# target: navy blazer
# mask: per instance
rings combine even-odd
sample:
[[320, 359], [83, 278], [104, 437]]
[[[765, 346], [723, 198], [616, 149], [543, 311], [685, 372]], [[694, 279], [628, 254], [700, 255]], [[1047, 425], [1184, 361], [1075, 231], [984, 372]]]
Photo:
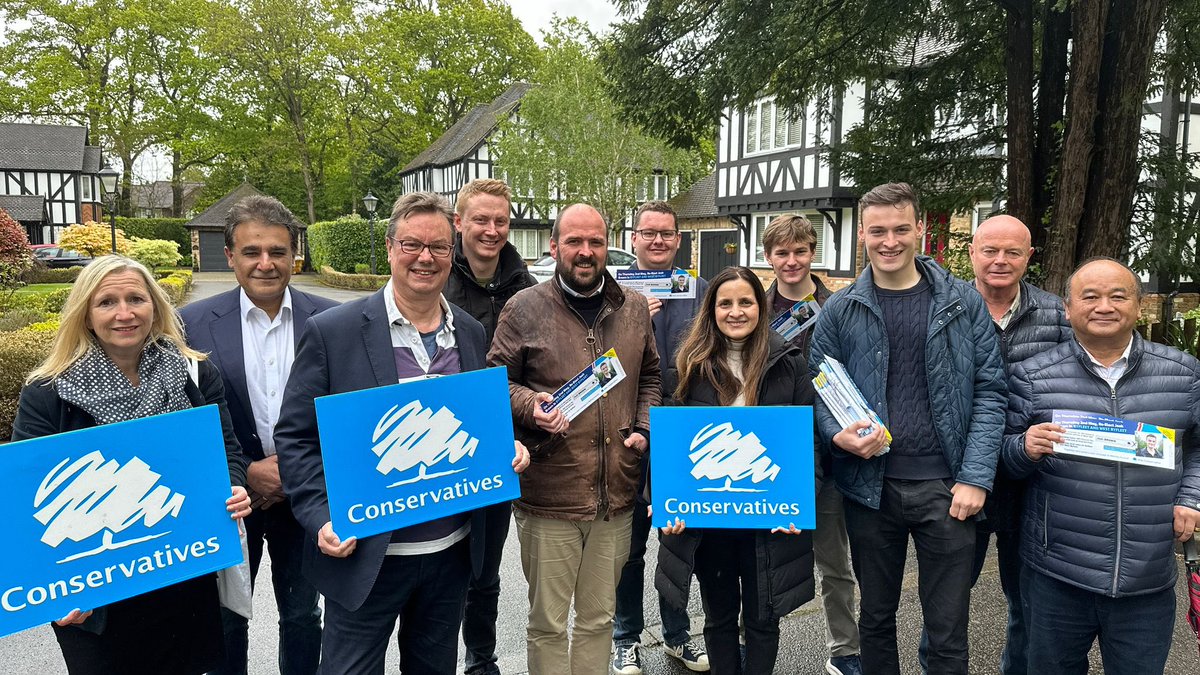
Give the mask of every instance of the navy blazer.
[[[178, 310], [185, 326], [187, 343], [195, 349], [208, 353], [210, 362], [216, 366], [222, 377], [226, 400], [236, 436], [248, 461], [257, 461], [265, 458], [257, 429], [246, 382], [240, 309], [240, 287], [190, 304]], [[294, 347], [298, 346], [305, 324], [310, 317], [322, 311], [337, 306], [337, 302], [299, 291], [292, 286], [291, 291]]]
[[[303, 572], [322, 594], [353, 612], [362, 605], [374, 585], [385, 556], [390, 537], [389, 532], [359, 540], [355, 551], [345, 559], [323, 555], [315, 545], [317, 533], [330, 519], [330, 515], [314, 403], [316, 397], [395, 384], [398, 380], [384, 296], [386, 287], [368, 297], [343, 304], [310, 318], [305, 328], [286, 388], [274, 437], [284, 488], [295, 516], [313, 542], [304, 549]], [[486, 342], [483, 326], [459, 307], [450, 304], [462, 371], [480, 370], [485, 366]], [[472, 565], [477, 574], [482, 562], [483, 509], [472, 512], [470, 545]]]

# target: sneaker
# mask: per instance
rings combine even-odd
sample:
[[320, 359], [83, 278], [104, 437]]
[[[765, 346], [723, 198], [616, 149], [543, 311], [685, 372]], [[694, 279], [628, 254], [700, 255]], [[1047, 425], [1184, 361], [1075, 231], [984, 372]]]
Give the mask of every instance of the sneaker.
[[615, 645], [614, 653], [612, 661], [612, 672], [616, 675], [642, 675], [642, 669], [639, 648], [640, 644], [635, 642], [633, 643]]
[[670, 645], [664, 644], [665, 653], [681, 661], [689, 670], [697, 672], [707, 672], [710, 668], [706, 650], [694, 639], [690, 639], [680, 645]]
[[863, 672], [859, 655], [855, 654], [847, 656], [835, 656], [830, 658], [826, 664], [826, 672], [830, 675], [863, 675]]

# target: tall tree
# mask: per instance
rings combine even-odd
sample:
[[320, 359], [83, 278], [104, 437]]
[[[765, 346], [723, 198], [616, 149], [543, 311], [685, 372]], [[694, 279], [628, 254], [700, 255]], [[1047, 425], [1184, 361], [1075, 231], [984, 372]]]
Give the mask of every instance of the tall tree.
[[628, 122], [619, 107], [608, 97], [606, 79], [595, 56], [594, 42], [582, 25], [572, 20], [557, 23], [554, 32], [547, 36], [544, 62], [533, 78], [533, 88], [522, 97], [518, 110], [501, 120], [496, 151], [497, 167], [519, 195], [529, 196], [538, 212], [547, 213], [551, 206], [578, 201], [586, 202], [601, 212], [613, 227], [617, 227], [645, 194], [654, 175], [662, 173], [687, 183], [708, 166], [695, 154], [671, 148]]

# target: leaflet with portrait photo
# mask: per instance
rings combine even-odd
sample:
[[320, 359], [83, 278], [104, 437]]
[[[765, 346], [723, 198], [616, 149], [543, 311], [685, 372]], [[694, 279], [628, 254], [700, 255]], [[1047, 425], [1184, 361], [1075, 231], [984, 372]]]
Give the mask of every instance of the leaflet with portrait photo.
[[631, 288], [648, 297], [658, 298], [662, 300], [696, 298], [695, 280], [689, 272], [681, 268], [675, 268], [671, 270], [618, 270], [615, 277], [620, 284]]
[[792, 307], [782, 312], [771, 321], [771, 328], [786, 340], [791, 340], [804, 331], [808, 330], [814, 325], [820, 310], [819, 306], [814, 296], [810, 295], [804, 299], [795, 303]]
[[568, 420], [572, 420], [588, 407], [625, 378], [625, 373], [614, 350], [610, 349], [594, 362], [553, 393], [553, 401], [541, 404], [544, 411], [549, 412], [556, 408], [561, 410]]
[[1053, 449], [1056, 454], [1083, 457], [1170, 469], [1174, 469], [1176, 448], [1174, 429], [1092, 413], [1068, 410], [1054, 410], [1051, 422], [1065, 428], [1064, 443], [1054, 443]]

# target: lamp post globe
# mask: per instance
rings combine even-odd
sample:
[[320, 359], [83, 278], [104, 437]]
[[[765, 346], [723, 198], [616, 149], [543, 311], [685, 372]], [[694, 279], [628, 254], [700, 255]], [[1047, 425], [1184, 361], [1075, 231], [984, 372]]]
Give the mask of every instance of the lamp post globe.
[[120, 172], [115, 169], [108, 163], [104, 167], [98, 174], [102, 188], [109, 204], [110, 218], [111, 250], [114, 255], [117, 251], [116, 232], [115, 222], [117, 198], [117, 186], [120, 176]]
[[370, 257], [370, 270], [372, 275], [376, 274], [376, 257], [374, 243], [374, 221], [379, 200], [369, 190], [367, 194], [362, 200], [365, 208], [369, 215], [369, 235]]

